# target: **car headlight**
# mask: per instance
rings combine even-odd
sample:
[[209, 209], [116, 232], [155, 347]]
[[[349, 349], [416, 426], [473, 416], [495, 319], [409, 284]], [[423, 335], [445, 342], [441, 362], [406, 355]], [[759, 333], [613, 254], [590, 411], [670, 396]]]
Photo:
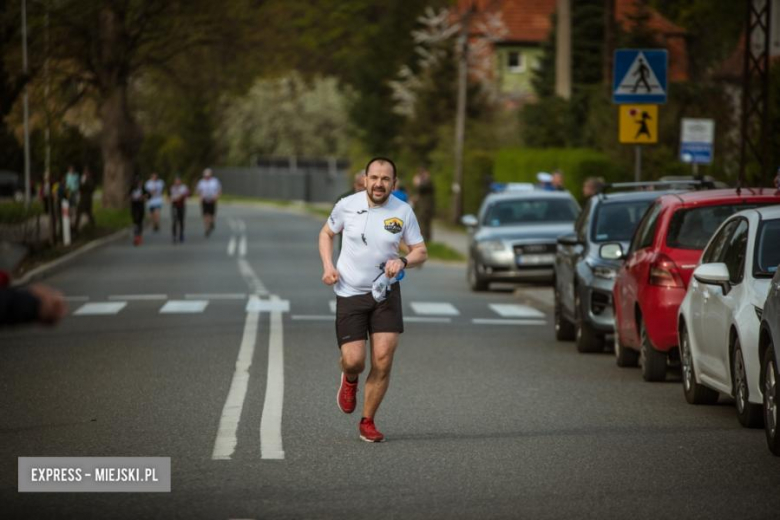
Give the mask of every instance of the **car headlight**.
[[608, 280], [613, 280], [616, 276], [617, 270], [613, 267], [604, 266], [600, 265], [589, 265], [590, 269], [595, 277]]
[[504, 251], [505, 247], [503, 242], [499, 240], [489, 240], [485, 241], [479, 242], [477, 246], [480, 251], [485, 252], [489, 252]]

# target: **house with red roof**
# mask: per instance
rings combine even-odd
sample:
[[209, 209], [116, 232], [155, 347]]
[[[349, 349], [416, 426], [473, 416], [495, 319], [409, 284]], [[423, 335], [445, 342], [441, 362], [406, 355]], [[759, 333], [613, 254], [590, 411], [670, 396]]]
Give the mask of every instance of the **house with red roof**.
[[[542, 44], [548, 40], [553, 27], [553, 15], [556, 10], [556, 0], [459, 0], [458, 8], [461, 13], [470, 8], [475, 11], [469, 39], [478, 52], [490, 54], [487, 61], [492, 64], [492, 70], [487, 74], [479, 74], [492, 82], [498, 94], [507, 101], [522, 102], [532, 100], [535, 96], [531, 82], [534, 69], [538, 68], [543, 54]], [[670, 21], [640, 0], [614, 0], [614, 19], [624, 31], [631, 31], [642, 12], [647, 28], [656, 35], [658, 47], [666, 48], [669, 52], [669, 81], [684, 81], [688, 79], [688, 61], [685, 30]], [[487, 16], [500, 16], [504, 29], [503, 33], [498, 39], [494, 35], [486, 34], [482, 28]], [[487, 50], [476, 43], [490, 39]]]

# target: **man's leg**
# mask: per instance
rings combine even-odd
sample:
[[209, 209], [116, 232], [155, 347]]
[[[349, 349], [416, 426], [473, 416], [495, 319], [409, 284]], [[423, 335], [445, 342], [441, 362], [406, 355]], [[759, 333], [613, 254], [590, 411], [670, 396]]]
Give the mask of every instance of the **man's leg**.
[[371, 368], [365, 386], [364, 407], [362, 417], [373, 418], [381, 403], [388, 388], [390, 375], [395, 351], [398, 344], [398, 333], [377, 333], [371, 334]]
[[366, 342], [363, 340], [347, 343], [341, 346], [341, 354], [340, 363], [342, 371], [346, 376], [348, 381], [352, 382], [356, 381], [358, 377], [363, 371], [365, 367], [366, 352], [365, 351]]

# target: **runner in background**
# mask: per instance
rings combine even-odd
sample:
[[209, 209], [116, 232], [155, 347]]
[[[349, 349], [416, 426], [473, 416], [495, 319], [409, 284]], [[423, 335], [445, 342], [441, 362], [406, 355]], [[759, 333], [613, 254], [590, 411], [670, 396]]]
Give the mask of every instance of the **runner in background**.
[[134, 226], [134, 237], [133, 242], [136, 247], [142, 244], [143, 224], [145, 209], [145, 205], [150, 196], [148, 192], [145, 188], [142, 179], [136, 175], [133, 181], [130, 191], [131, 208], [131, 214]]
[[186, 200], [189, 195], [189, 190], [186, 184], [182, 183], [180, 176], [177, 175], [172, 186], [170, 187], [169, 194], [171, 202], [172, 216], [172, 227], [173, 243], [184, 242], [184, 228], [186, 204]]
[[221, 183], [214, 177], [211, 168], [206, 168], [203, 173], [203, 177], [197, 182], [196, 191], [201, 200], [201, 206], [205, 232], [207, 238], [213, 231], [215, 227], [215, 218], [217, 201], [221, 193]]
[[157, 173], [152, 173], [150, 178], [145, 184], [145, 189], [150, 195], [148, 207], [152, 221], [154, 232], [158, 232], [160, 225], [160, 215], [163, 204], [163, 199], [165, 183], [162, 179], [160, 179]]

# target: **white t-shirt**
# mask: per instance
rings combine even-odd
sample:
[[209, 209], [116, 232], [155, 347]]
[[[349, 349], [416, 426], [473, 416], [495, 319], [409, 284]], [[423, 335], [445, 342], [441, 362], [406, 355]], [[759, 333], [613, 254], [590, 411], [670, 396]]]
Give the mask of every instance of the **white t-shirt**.
[[221, 191], [221, 183], [214, 176], [209, 179], [202, 178], [197, 184], [196, 189], [197, 194], [205, 201], [210, 202], [214, 201], [219, 195]]
[[163, 203], [163, 198], [165, 182], [161, 179], [154, 180], [150, 179], [145, 182], [145, 187], [147, 191], [151, 195], [148, 203], [149, 207], [161, 207]]
[[336, 204], [328, 220], [329, 228], [335, 233], [342, 233], [343, 238], [341, 252], [336, 266], [339, 273], [339, 280], [333, 288], [338, 296], [346, 297], [371, 293], [373, 281], [383, 272], [378, 268], [380, 264], [399, 257], [398, 252], [401, 239], [410, 246], [422, 243], [423, 239], [417, 219], [411, 207], [406, 203], [391, 195], [383, 206], [370, 208], [367, 193], [362, 191], [342, 199]]

